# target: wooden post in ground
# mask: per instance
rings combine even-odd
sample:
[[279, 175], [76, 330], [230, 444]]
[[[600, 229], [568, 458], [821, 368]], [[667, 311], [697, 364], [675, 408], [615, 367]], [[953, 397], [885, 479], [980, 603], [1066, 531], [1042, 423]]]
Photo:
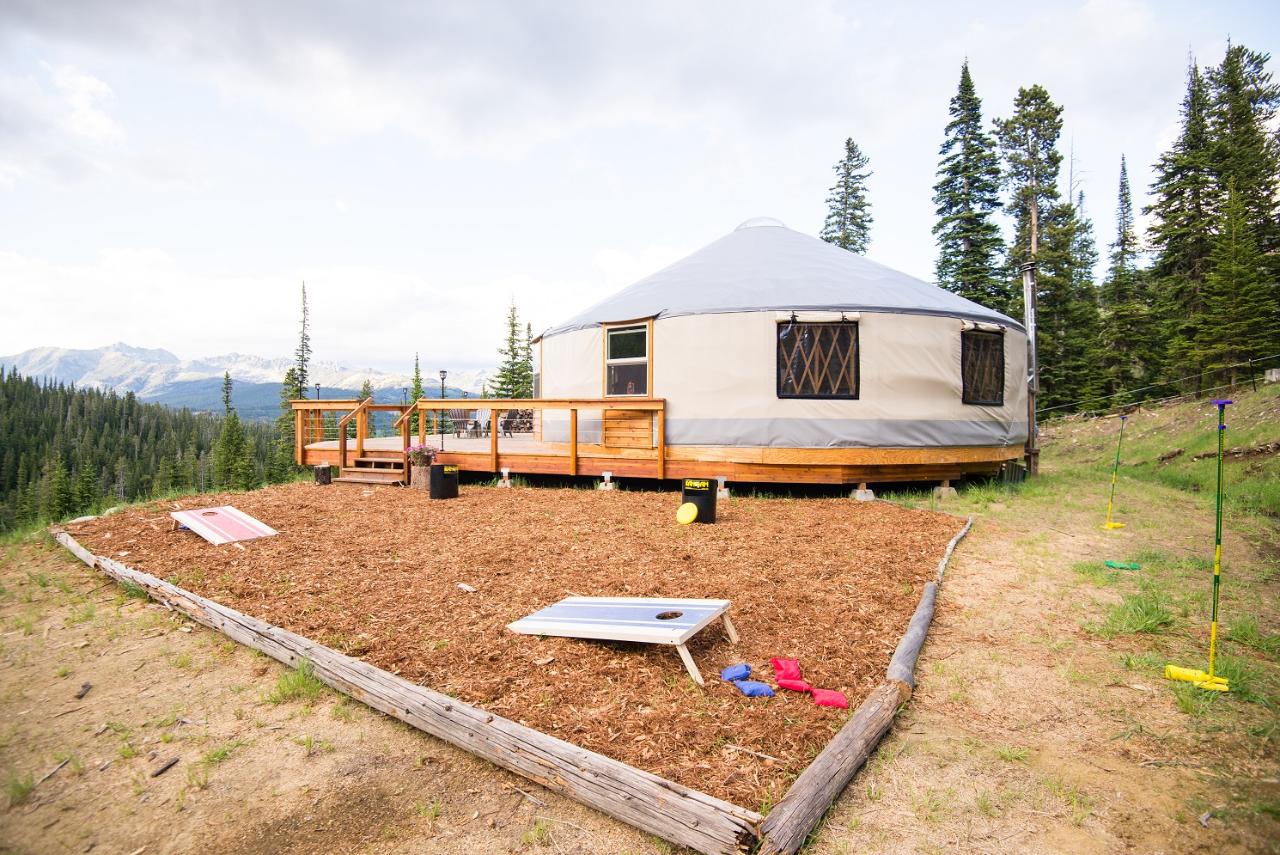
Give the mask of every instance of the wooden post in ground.
[[570, 413], [569, 430], [569, 453], [570, 457], [569, 466], [569, 472], [570, 476], [576, 476], [578, 473], [578, 410], [572, 407], [569, 412]]
[[500, 412], [495, 409], [491, 410], [490, 429], [490, 468], [496, 475], [498, 472], [498, 435], [500, 428]]

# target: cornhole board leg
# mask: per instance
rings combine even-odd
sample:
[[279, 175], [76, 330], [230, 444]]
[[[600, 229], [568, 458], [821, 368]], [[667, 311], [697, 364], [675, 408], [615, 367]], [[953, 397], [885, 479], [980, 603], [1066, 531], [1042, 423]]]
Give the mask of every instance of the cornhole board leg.
[[731, 644], [736, 644], [739, 640], [739, 636], [727, 612], [722, 615], [725, 632]]
[[705, 686], [705, 682], [685, 644], [678, 644], [676, 648], [687, 670], [694, 681], [700, 686]]

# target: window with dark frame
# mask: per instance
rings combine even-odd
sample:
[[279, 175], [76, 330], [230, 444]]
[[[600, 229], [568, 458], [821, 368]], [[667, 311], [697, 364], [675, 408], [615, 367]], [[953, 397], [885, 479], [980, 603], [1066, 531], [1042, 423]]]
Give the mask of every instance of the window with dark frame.
[[857, 399], [859, 395], [858, 323], [849, 321], [829, 322], [801, 322], [792, 320], [777, 325], [777, 397], [785, 398]]
[[606, 329], [606, 396], [648, 396], [648, 330], [647, 325]]
[[973, 329], [961, 331], [962, 400], [964, 404], [1003, 406], [1005, 369], [1004, 358], [1004, 336], [1002, 332]]

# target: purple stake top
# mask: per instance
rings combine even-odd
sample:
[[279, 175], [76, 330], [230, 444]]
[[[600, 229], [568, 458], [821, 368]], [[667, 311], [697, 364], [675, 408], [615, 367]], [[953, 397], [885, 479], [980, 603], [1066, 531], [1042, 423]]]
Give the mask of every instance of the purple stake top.
[[1221, 408], [1234, 403], [1232, 400], [1225, 400], [1219, 399], [1217, 400], [1213, 400], [1212, 403]]

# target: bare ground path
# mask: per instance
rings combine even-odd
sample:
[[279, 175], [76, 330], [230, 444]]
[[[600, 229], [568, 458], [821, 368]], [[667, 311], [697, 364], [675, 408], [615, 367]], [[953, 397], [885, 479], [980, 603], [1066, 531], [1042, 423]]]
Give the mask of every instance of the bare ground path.
[[[953, 559], [919, 669], [917, 693], [882, 747], [842, 797], [811, 844], [810, 852], [1099, 852], [1280, 851], [1280, 757], [1274, 704], [1177, 694], [1157, 673], [1166, 658], [1187, 659], [1203, 646], [1207, 578], [1202, 561], [1213, 530], [1205, 499], [1163, 487], [1131, 483], [1119, 510], [1130, 526], [1113, 534], [1098, 529], [1104, 483], [1085, 475], [1054, 474], [1013, 497], [973, 492], [946, 509], [977, 514], [975, 528]], [[668, 852], [669, 847], [336, 696], [276, 698], [285, 669], [123, 592], [43, 542], [8, 546], [0, 572], [0, 768], [14, 804], [0, 814], [0, 851], [11, 852]], [[1273, 523], [1245, 520], [1228, 531], [1224, 619], [1252, 613], [1266, 634], [1279, 632], [1280, 570]], [[1105, 625], [1125, 597], [1154, 589], [1173, 619], [1154, 633], [1111, 632]], [[1241, 661], [1255, 698], [1276, 698], [1276, 658], [1226, 641], [1223, 648]], [[1141, 580], [1099, 568], [1105, 558], [1143, 561]], [[175, 755], [180, 763], [155, 779], [150, 773]], [[68, 763], [29, 792], [27, 787], [65, 759]], [[94, 686], [81, 701], [73, 696], [85, 680]]]

